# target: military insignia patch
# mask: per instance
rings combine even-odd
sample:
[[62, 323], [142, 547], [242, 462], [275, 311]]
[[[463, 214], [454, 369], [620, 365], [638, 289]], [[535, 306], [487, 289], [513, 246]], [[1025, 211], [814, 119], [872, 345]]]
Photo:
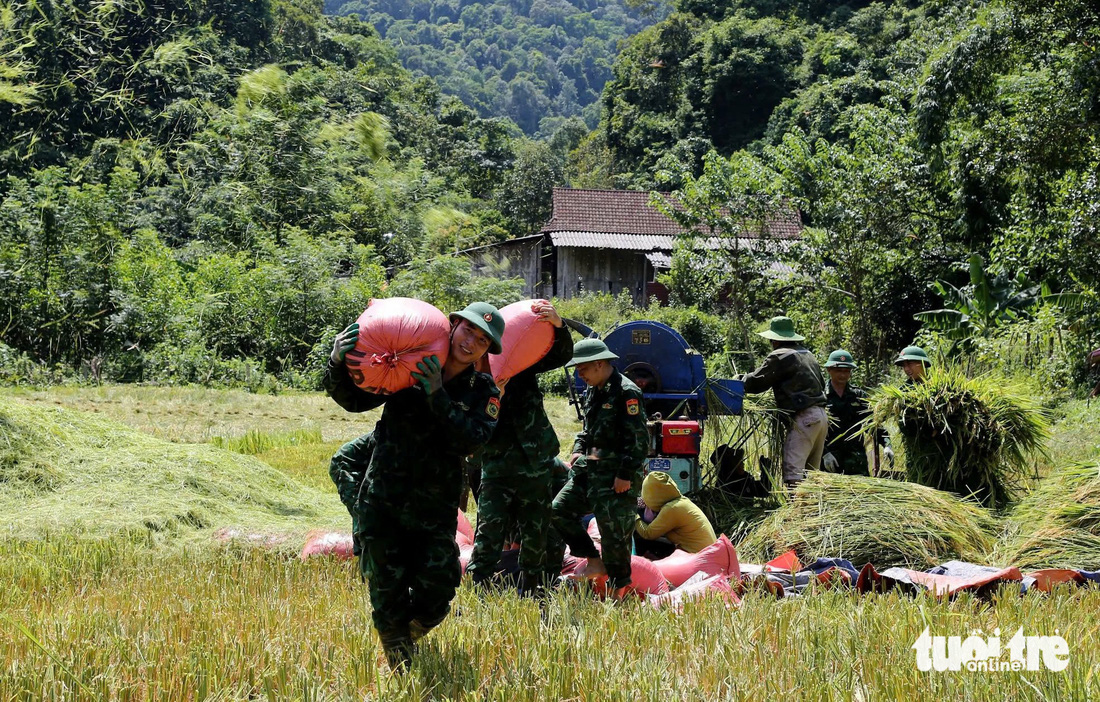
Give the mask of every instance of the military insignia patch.
[[496, 419], [499, 416], [500, 404], [499, 398], [493, 397], [489, 399], [486, 409], [486, 414], [492, 418]]
[[628, 415], [638, 415], [640, 411], [640, 407], [638, 399], [628, 399], [626, 403], [627, 411]]
[[612, 409], [612, 405], [609, 403], [604, 403], [602, 406], [603, 409]]

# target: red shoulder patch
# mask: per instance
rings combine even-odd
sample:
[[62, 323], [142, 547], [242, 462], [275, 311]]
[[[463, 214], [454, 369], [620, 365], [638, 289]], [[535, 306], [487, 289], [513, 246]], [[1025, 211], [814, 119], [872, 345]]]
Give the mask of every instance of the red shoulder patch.
[[640, 411], [640, 405], [638, 399], [631, 398], [626, 401], [627, 414], [632, 415], [638, 415]]
[[488, 416], [494, 419], [498, 418], [500, 407], [500, 400], [496, 397], [491, 397], [489, 400], [485, 411]]

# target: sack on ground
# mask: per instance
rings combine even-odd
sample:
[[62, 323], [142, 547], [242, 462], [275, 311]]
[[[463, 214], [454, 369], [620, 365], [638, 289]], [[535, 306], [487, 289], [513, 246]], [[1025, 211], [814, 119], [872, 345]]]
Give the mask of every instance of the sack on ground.
[[313, 530], [308, 533], [305, 543], [299, 556], [303, 561], [314, 556], [333, 556], [343, 560], [351, 559], [353, 555], [353, 540], [350, 533], [333, 532], [321, 530]]
[[678, 587], [694, 575], [701, 572], [707, 575], [722, 575], [728, 578], [740, 578], [740, 571], [736, 549], [723, 533], [715, 543], [694, 554], [678, 550], [666, 558], [653, 562], [673, 587]]

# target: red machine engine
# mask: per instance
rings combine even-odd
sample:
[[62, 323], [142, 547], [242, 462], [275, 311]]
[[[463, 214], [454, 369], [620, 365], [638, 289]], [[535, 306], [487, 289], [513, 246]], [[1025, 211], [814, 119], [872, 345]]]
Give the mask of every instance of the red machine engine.
[[700, 452], [702, 429], [698, 421], [691, 420], [661, 421], [661, 429], [659, 453], [667, 455], [682, 456], [698, 456]]
[[649, 422], [650, 448], [648, 462], [645, 472], [660, 471], [668, 473], [677, 484], [683, 494], [689, 494], [702, 488], [699, 466], [699, 458], [703, 427], [700, 421], [684, 419], [676, 420], [658, 420]]

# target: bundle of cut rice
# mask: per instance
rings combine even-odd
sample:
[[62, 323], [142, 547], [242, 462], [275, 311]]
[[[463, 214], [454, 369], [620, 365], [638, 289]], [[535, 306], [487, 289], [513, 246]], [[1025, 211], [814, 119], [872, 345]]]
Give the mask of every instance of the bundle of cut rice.
[[958, 369], [932, 367], [921, 383], [882, 387], [872, 396], [873, 425], [877, 427], [896, 422], [905, 450], [906, 476], [910, 481], [965, 496], [972, 495], [987, 507], [1003, 508], [1022, 490], [1033, 473], [1033, 460], [1045, 452], [1045, 443], [1049, 435], [1049, 423], [1038, 405], [1025, 393], [1007, 383], [1004, 379], [987, 376], [968, 378]]
[[1003, 535], [994, 556], [996, 562], [1026, 568], [1070, 568], [1088, 570], [1100, 570], [1100, 463], [1090, 462], [1061, 467], [1042, 480], [1037, 488], [1017, 505], [1010, 515]]
[[858, 567], [870, 561], [878, 568], [899, 565], [923, 569], [952, 559], [979, 560], [991, 549], [996, 525], [991, 515], [974, 502], [932, 488], [894, 480], [832, 474], [815, 471], [795, 489], [790, 499], [752, 532], [737, 549], [745, 560], [768, 559], [793, 548], [804, 562], [823, 556], [847, 558]]

